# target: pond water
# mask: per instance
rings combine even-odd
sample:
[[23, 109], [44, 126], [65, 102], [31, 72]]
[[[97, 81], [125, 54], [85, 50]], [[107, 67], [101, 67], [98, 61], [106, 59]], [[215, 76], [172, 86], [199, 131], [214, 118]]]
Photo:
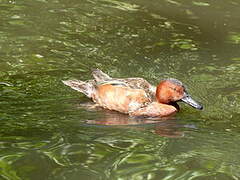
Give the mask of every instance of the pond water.
[[[189, 0], [154, 0], [150, 1], [140, 0], [34, 0], [0, 0], [0, 158], [0, 180], [77, 180], [81, 179], [102, 180], [113, 179], [150, 180], [179, 180], [240, 179], [240, 31], [240, 3], [236, 0], [209, 1]], [[199, 111], [180, 103], [181, 110], [172, 120], [160, 119], [156, 121], [150, 119], [130, 118], [119, 113], [91, 107], [91, 101], [81, 94], [65, 86], [61, 81], [67, 79], [90, 79], [92, 68], [99, 68], [113, 77], [143, 77], [155, 85], [161, 79], [168, 77], [176, 78], [185, 83], [192, 96], [204, 105], [204, 111]]]

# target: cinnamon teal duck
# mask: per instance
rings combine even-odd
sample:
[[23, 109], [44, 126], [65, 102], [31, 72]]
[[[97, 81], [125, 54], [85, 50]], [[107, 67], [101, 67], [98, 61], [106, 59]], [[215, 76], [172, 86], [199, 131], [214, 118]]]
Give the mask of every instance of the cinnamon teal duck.
[[182, 82], [176, 79], [170, 78], [161, 81], [156, 87], [150, 84], [149, 82], [142, 78], [113, 78], [109, 76], [100, 70], [95, 68], [92, 72], [94, 79], [85, 81], [77, 80], [69, 80], [63, 81], [64, 84], [84, 94], [88, 97], [92, 99], [97, 105], [102, 107], [106, 109], [113, 110], [133, 116], [160, 117], [170, 116], [174, 114], [180, 110], [179, 106], [177, 102], [181, 101], [197, 109], [202, 110], [204, 107], [194, 100], [187, 92], [185, 87]]

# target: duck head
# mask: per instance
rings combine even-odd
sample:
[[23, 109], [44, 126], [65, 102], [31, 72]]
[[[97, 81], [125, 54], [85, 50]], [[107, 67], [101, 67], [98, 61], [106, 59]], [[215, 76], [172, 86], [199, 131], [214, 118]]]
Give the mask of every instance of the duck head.
[[179, 101], [181, 101], [197, 109], [202, 110], [203, 108], [203, 106], [201, 105], [193, 99], [192, 98], [187, 92], [182, 82], [178, 80], [171, 78], [169, 79], [168, 79], [161, 81], [157, 87], [156, 92], [156, 98], [159, 103], [170, 104], [174, 104]]

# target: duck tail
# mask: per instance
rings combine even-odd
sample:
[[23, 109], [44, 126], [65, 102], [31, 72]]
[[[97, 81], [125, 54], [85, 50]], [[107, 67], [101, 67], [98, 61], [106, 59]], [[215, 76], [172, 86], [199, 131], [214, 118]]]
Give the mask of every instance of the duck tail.
[[105, 73], [103, 72], [99, 69], [94, 69], [93, 68], [92, 73], [93, 76], [96, 81], [97, 82], [101, 82], [111, 80], [112, 78]]
[[72, 80], [64, 80], [66, 81], [62, 81], [65, 85], [69, 86], [73, 89], [78, 91], [86, 95], [87, 97], [92, 98], [95, 93], [95, 88], [94, 81], [92, 80], [88, 81]]

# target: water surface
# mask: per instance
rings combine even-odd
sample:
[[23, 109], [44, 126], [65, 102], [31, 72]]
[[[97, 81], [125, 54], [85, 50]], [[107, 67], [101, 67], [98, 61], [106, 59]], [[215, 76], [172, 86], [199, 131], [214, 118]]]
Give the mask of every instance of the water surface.
[[[36, 180], [51, 179], [55, 180], [100, 179], [132, 179], [141, 180], [150, 179], [179, 180], [240, 179], [240, 173], [240, 111], [240, 25], [240, 3], [235, 0], [210, 1], [174, 0], [151, 1], [135, 0], [131, 1], [117, 0], [54, 0], [50, 1], [40, 0], [27, 0], [17, 1], [0, 0], [0, 126], [0, 180]], [[92, 108], [90, 100], [62, 84], [61, 79], [91, 79], [91, 68], [99, 68], [114, 77], [144, 77], [155, 85], [161, 79], [169, 77], [176, 78], [184, 82], [192, 96], [204, 105], [204, 111], [198, 111], [181, 103], [181, 111], [172, 120], [160, 119], [156, 120], [136, 118], [97, 108]]]

